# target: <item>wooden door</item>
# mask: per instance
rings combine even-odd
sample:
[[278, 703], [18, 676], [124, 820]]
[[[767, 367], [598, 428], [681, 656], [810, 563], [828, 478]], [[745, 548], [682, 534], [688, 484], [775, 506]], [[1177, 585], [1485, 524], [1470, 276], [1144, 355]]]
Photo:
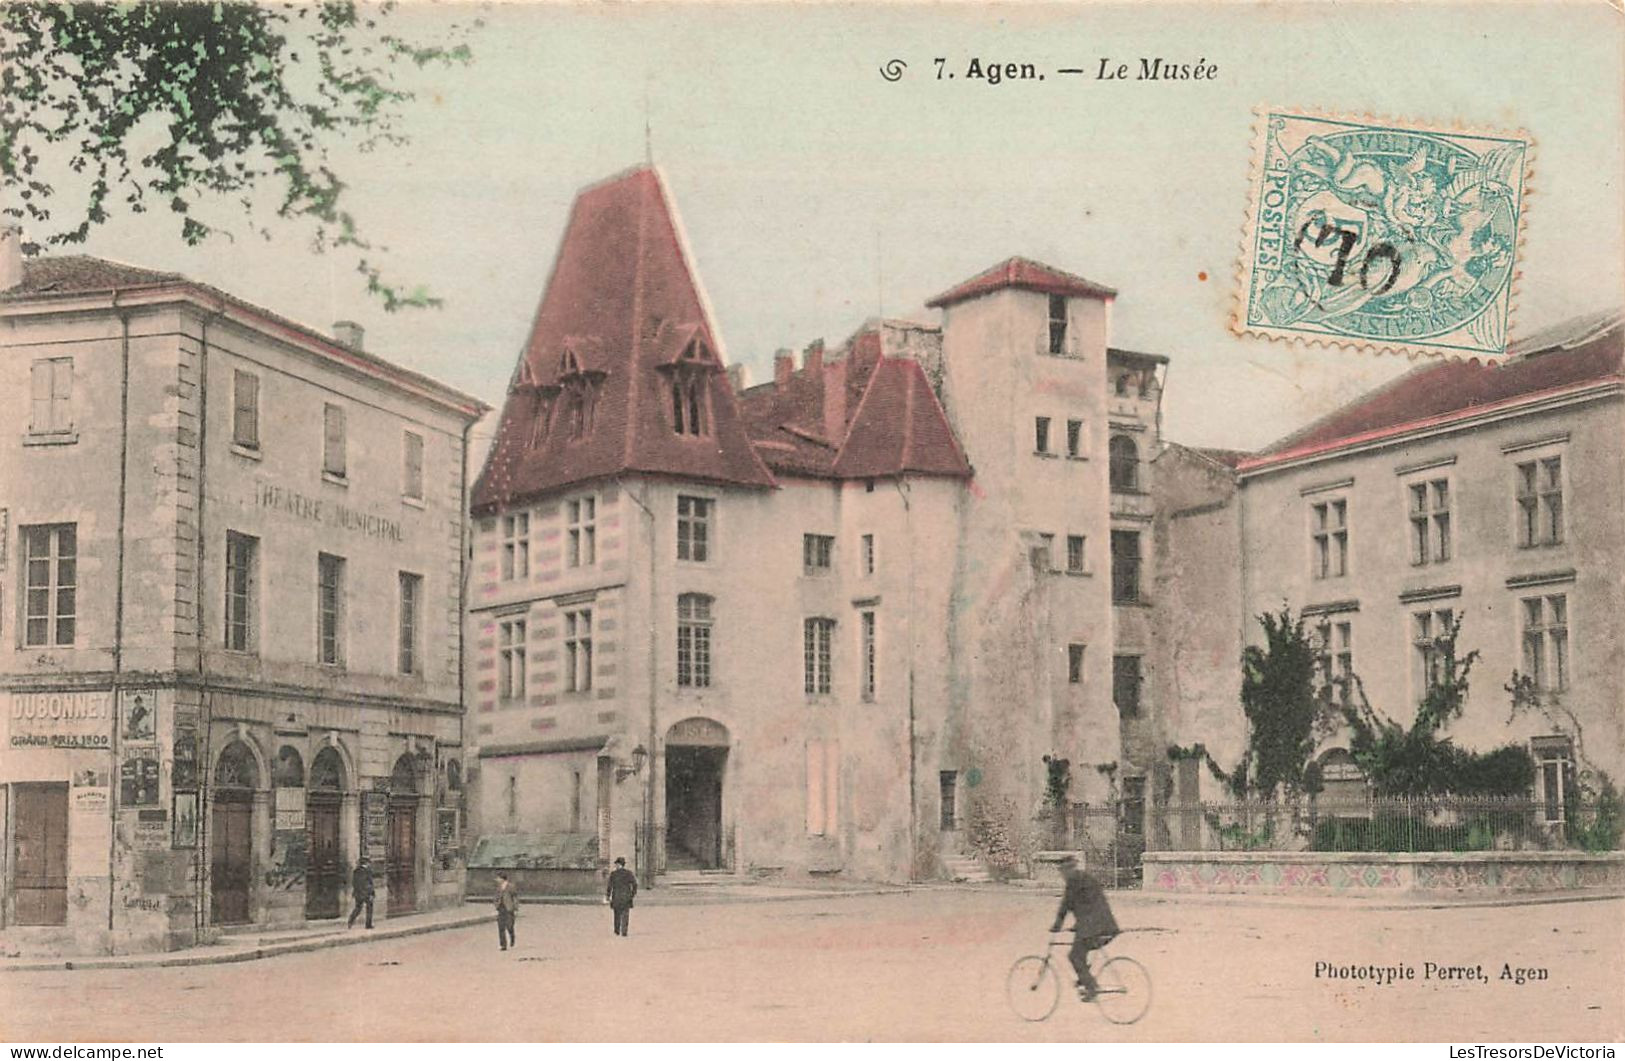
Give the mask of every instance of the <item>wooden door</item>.
[[252, 878], [252, 800], [222, 794], [217, 795], [212, 817], [212, 848], [211, 867], [212, 921], [216, 924], [242, 924], [250, 921], [250, 894]]
[[415, 877], [416, 845], [416, 802], [399, 801], [392, 803], [389, 810], [387, 846], [388, 912], [392, 915], [412, 912], [416, 906]]
[[340, 915], [341, 891], [345, 867], [340, 844], [340, 803], [335, 800], [319, 800], [313, 796], [307, 804], [308, 847], [306, 918], [335, 918]]
[[15, 817], [13, 862], [17, 925], [66, 925], [66, 879], [68, 788], [62, 784], [20, 784], [15, 787]]

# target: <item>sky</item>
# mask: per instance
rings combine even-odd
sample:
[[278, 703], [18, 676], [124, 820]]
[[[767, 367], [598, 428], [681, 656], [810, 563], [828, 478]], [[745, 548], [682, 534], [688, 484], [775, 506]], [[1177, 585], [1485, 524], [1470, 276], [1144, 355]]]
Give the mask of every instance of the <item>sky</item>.
[[[405, 5], [392, 19], [403, 36], [438, 40], [451, 22], [481, 17], [469, 66], [412, 74], [417, 97], [401, 122], [409, 147], [333, 156], [363, 230], [390, 250], [380, 258], [392, 280], [426, 285], [445, 307], [389, 314], [367, 295], [350, 259], [312, 254], [305, 228], [274, 223], [269, 243], [246, 234], [188, 249], [169, 216], [119, 217], [95, 231], [84, 252], [186, 274], [324, 331], [341, 318], [363, 324], [368, 349], [499, 405], [545, 285], [575, 191], [653, 156], [668, 181], [729, 358], [747, 363], [755, 381], [770, 377], [774, 349], [843, 340], [876, 313], [936, 320], [925, 300], [1012, 254], [1034, 258], [1117, 289], [1111, 344], [1170, 356], [1164, 435], [1194, 445], [1257, 449], [1410, 366], [1405, 358], [1234, 336], [1229, 329], [1258, 105], [1407, 118], [1430, 126], [1529, 131], [1536, 143], [1512, 335], [1625, 302], [1625, 146], [1625, 19], [1600, 0], [1562, 4], [871, 5]], [[1142, 57], [1218, 66], [1207, 82], [1102, 82], [1092, 77], [1102, 58], [1134, 64]], [[964, 76], [971, 60], [1033, 63], [1046, 79], [992, 84]], [[894, 58], [908, 64], [900, 81], [886, 81], [880, 68]], [[208, 215], [232, 228], [236, 220], [224, 206]]]

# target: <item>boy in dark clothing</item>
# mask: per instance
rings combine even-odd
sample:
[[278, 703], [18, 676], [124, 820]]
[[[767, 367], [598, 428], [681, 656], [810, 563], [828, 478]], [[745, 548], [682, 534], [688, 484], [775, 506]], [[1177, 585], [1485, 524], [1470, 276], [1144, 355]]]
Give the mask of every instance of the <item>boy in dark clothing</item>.
[[505, 873], [499, 871], [496, 875], [496, 890], [494, 899], [499, 935], [499, 945], [501, 950], [506, 951], [510, 945], [516, 946], [514, 931], [517, 912], [519, 906], [517, 891]]
[[615, 868], [609, 875], [606, 888], [606, 901], [612, 908], [615, 934], [619, 936], [629, 936], [629, 914], [638, 886], [635, 875], [625, 867], [625, 857], [615, 858]]
[[1077, 976], [1080, 998], [1086, 1001], [1092, 1000], [1098, 992], [1098, 986], [1088, 967], [1089, 952], [1102, 946], [1116, 936], [1120, 930], [1112, 914], [1103, 889], [1095, 879], [1081, 870], [1075, 857], [1068, 855], [1058, 863], [1065, 882], [1065, 889], [1051, 931], [1058, 933], [1063, 931], [1066, 915], [1070, 912], [1074, 919], [1074, 941], [1068, 956]]

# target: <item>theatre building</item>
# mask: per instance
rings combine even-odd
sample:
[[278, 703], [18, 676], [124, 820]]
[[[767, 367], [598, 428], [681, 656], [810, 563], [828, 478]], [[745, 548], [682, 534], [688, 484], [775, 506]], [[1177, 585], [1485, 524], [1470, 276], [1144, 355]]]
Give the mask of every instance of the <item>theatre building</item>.
[[187, 278], [77, 255], [22, 260], [14, 229], [0, 258], [0, 796], [0, 951], [30, 954], [101, 954], [184, 947], [236, 926], [277, 926], [339, 916], [347, 907], [349, 869], [365, 853], [377, 869], [379, 917], [460, 899], [461, 726], [459, 625], [466, 432], [483, 408], [478, 401], [364, 351], [359, 327], [341, 324], [330, 337]]
[[584, 190], [578, 197], [507, 396], [494, 446], [474, 489], [468, 688], [474, 870], [517, 869], [525, 889], [581, 887], [616, 856], [650, 874], [816, 874], [896, 881], [962, 875], [961, 866], [1008, 869], [1031, 855], [1052, 759], [1071, 764], [1071, 799], [1103, 801], [1137, 789], [1163, 761], [1146, 674], [1153, 524], [1147, 495], [1165, 358], [1107, 348], [1112, 290], [1032, 261], [1010, 258], [933, 299], [942, 323], [871, 320], [842, 345], [777, 356], [773, 380], [750, 387], [728, 360], [660, 173], [642, 167]]

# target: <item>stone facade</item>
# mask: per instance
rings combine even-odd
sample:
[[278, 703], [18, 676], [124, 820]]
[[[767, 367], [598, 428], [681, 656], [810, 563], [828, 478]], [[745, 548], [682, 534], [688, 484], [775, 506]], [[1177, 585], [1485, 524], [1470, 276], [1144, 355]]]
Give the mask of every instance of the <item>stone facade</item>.
[[[8, 736], [0, 750], [0, 798], [6, 802], [0, 925], [5, 950], [109, 954], [189, 945], [231, 925], [278, 925], [340, 915], [354, 859], [369, 852], [378, 869], [380, 906], [398, 911], [461, 897], [457, 795], [461, 787], [460, 633], [465, 430], [482, 408], [478, 402], [213, 289], [173, 276], [81, 257], [29, 261], [18, 284], [0, 295], [2, 423], [12, 426], [0, 449], [0, 698]], [[323, 570], [333, 572], [327, 597], [331, 662], [323, 662]]]

